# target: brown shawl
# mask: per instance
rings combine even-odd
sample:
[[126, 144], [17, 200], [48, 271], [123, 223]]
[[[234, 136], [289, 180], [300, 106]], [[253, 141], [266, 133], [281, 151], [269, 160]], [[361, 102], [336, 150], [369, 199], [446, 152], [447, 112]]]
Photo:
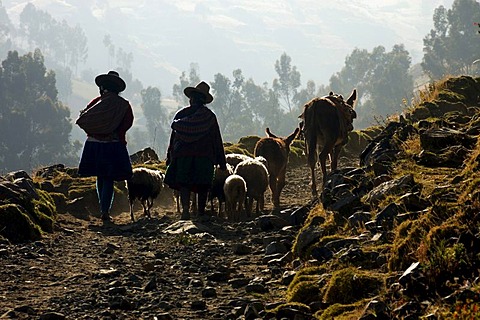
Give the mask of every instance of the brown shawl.
[[121, 123], [129, 107], [128, 101], [114, 93], [107, 93], [92, 100], [83, 111], [81, 111], [76, 123], [78, 125], [89, 135], [94, 135], [98, 134], [103, 135], [108, 135], [114, 133]]

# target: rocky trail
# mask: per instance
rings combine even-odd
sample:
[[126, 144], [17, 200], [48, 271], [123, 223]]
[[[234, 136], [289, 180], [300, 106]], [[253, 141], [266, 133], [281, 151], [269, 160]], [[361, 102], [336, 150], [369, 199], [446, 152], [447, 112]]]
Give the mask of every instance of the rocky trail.
[[264, 215], [235, 223], [213, 216], [198, 220], [194, 215], [191, 221], [180, 221], [174, 207], [154, 207], [153, 217], [149, 220], [141, 214], [140, 203], [136, 204], [136, 222], [132, 223], [128, 212], [115, 216], [113, 223], [103, 224], [100, 219], [81, 220], [68, 214], [58, 214], [54, 233], [46, 235], [42, 240], [25, 244], [0, 243], [0, 317], [20, 319], [244, 319], [269, 318], [266, 310], [286, 301], [284, 295], [296, 265], [289, 251], [300, 226], [293, 223], [290, 214], [296, 210], [306, 212], [305, 207], [310, 201], [309, 172], [305, 165], [288, 171], [287, 184], [282, 194], [282, 212], [272, 213], [268, 190]]

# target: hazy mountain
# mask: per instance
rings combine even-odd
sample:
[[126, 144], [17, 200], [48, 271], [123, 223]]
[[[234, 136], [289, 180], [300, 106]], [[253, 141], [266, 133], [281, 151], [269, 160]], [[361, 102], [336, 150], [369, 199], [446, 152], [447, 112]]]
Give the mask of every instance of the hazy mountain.
[[132, 74], [146, 85], [159, 86], [165, 97], [169, 95], [181, 72], [189, 70], [190, 63], [198, 63], [201, 78], [211, 81], [217, 72], [230, 77], [234, 69], [240, 68], [246, 78], [253, 78], [257, 83], [270, 82], [277, 76], [273, 65], [284, 51], [292, 58], [292, 65], [296, 65], [302, 76], [302, 86], [309, 80], [313, 80], [318, 84], [327, 84], [330, 76], [341, 69], [347, 56], [355, 47], [369, 50], [381, 44], [389, 51], [394, 44], [404, 43], [415, 63], [421, 61], [423, 44], [422, 39], [433, 26], [432, 18], [434, 9], [440, 5], [450, 8], [453, 0], [384, 0], [372, 1], [350, 0], [321, 1], [311, 0], [221, 0], [186, 1], [142, 0], [2, 0], [3, 4], [14, 23], [18, 23], [18, 17], [26, 3], [31, 2], [39, 9], [46, 11], [58, 20], [65, 20], [73, 26], [78, 23], [84, 29], [89, 41], [89, 58], [86, 67], [103, 72], [116, 66], [109, 64], [108, 54], [103, 42], [104, 35], [110, 34], [115, 46], [133, 54]]

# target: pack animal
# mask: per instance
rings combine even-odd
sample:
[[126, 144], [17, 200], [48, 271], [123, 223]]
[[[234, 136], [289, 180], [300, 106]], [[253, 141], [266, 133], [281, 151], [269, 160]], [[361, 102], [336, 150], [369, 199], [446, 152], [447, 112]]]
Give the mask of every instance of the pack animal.
[[164, 174], [158, 170], [154, 170], [141, 167], [143, 168], [134, 168], [132, 177], [126, 182], [130, 207], [131, 220], [135, 222], [133, 210], [135, 200], [139, 199], [143, 207], [145, 216], [151, 217], [150, 209], [152, 208], [154, 201], [158, 196], [164, 187], [163, 180], [164, 182]]
[[280, 208], [280, 195], [285, 185], [285, 178], [290, 150], [290, 146], [292, 142], [296, 137], [300, 129], [296, 128], [293, 133], [286, 137], [279, 137], [271, 133], [269, 128], [266, 128], [267, 137], [261, 138], [256, 144], [254, 151], [255, 157], [262, 156], [267, 160], [267, 167], [269, 175], [269, 186], [272, 193], [272, 201], [275, 209]]
[[343, 97], [332, 92], [327, 96], [319, 98], [314, 98], [305, 104], [303, 113], [298, 117], [301, 119], [300, 126], [304, 137], [307, 156], [307, 161], [311, 171], [311, 184], [312, 196], [317, 197], [317, 187], [315, 175], [315, 167], [318, 159], [319, 160], [323, 176], [322, 186], [325, 185], [327, 174], [326, 161], [328, 156], [330, 159], [330, 168], [332, 171], [337, 169], [339, 154], [343, 146], [347, 143], [349, 132], [353, 130], [353, 121], [357, 116], [354, 108], [354, 104], [357, 99], [357, 93], [355, 88], [348, 99], [344, 101]]

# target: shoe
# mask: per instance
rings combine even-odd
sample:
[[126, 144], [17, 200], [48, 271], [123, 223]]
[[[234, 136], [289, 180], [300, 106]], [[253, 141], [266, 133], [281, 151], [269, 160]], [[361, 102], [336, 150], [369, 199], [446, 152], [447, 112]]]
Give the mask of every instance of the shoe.
[[112, 221], [112, 217], [107, 213], [102, 213], [101, 218], [104, 221]]
[[190, 220], [190, 216], [189, 212], [183, 212], [181, 216], [181, 219], [179, 220]]

